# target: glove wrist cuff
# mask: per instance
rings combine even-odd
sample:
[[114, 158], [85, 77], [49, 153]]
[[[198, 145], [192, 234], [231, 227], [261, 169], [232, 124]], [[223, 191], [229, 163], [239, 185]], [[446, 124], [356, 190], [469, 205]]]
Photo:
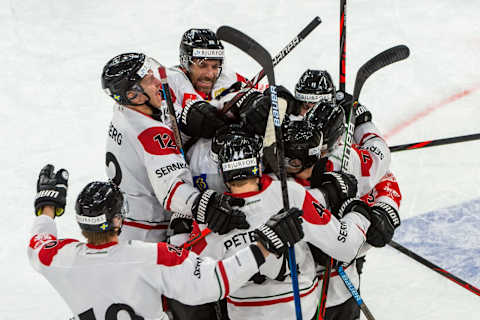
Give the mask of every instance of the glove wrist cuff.
[[401, 223], [399, 215], [397, 210], [390, 205], [386, 203], [382, 202], [377, 202], [372, 206], [372, 210], [377, 210], [382, 211], [382, 212], [388, 219], [394, 228], [397, 228]]
[[212, 190], [205, 190], [201, 195], [199, 195], [200, 199], [199, 199], [195, 214], [195, 220], [199, 223], [203, 224], [206, 223], [206, 215], [209, 201], [215, 192]]
[[265, 258], [259, 247], [256, 245], [252, 244], [249, 246], [257, 263], [258, 268], [259, 267], [265, 263]]

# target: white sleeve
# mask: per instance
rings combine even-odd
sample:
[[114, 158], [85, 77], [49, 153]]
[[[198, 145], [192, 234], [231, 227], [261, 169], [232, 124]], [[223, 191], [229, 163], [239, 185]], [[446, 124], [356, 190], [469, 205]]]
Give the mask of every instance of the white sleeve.
[[150, 267], [145, 276], [166, 296], [178, 300], [184, 304], [193, 305], [201, 304], [218, 300], [225, 298], [229, 293], [237, 290], [249, 280], [258, 270], [257, 263], [250, 248], [245, 248], [238, 251], [235, 255], [223, 260], [217, 261], [207, 257], [200, 257], [193, 252], [176, 248], [159, 242], [157, 260], [159, 265]]
[[346, 215], [340, 220], [330, 213], [325, 207], [325, 203], [321, 203], [316, 199], [305, 189], [303, 195], [297, 194], [294, 200], [296, 207], [302, 208], [303, 212], [303, 221], [302, 225], [305, 235], [304, 240], [312, 244], [330, 256], [337, 260], [345, 262], [350, 262], [357, 256], [358, 252], [366, 241], [366, 233], [370, 224], [369, 220], [359, 213], [353, 212]]
[[35, 218], [31, 231], [31, 235], [28, 246], [27, 253], [30, 263], [34, 269], [40, 272], [42, 264], [39, 256], [39, 252], [45, 244], [51, 241], [57, 240], [57, 230], [56, 225], [53, 219], [46, 215], [42, 215]]

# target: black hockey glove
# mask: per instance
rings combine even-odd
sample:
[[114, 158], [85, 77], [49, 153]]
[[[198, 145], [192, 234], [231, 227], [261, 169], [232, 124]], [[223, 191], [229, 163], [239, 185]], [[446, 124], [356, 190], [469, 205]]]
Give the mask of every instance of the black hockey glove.
[[53, 165], [48, 164], [41, 169], [37, 182], [37, 194], [34, 203], [35, 213], [38, 217], [42, 212], [44, 206], [55, 206], [55, 216], [61, 216], [64, 212], [66, 201], [66, 197], [68, 186], [69, 175], [67, 170], [61, 169], [55, 173]]
[[352, 175], [347, 173], [334, 171], [318, 173], [314, 168], [310, 178], [311, 188], [317, 188], [323, 192], [326, 198], [326, 200], [332, 213], [336, 214], [344, 201], [349, 198], [356, 196], [357, 190], [357, 179]]
[[192, 137], [212, 138], [217, 130], [230, 122], [225, 115], [218, 113], [216, 108], [212, 105], [204, 101], [194, 101], [187, 103], [181, 114], [180, 128], [182, 132]]
[[[358, 103], [354, 108], [355, 126], [358, 126], [364, 123], [372, 120], [372, 115], [370, 111], [362, 104]], [[350, 107], [353, 102], [353, 96], [345, 92], [341, 91], [337, 91], [336, 98], [339, 105], [345, 110], [350, 110]], [[348, 119], [348, 114], [349, 113], [345, 112], [346, 116], [346, 119]]]
[[401, 224], [400, 217], [397, 210], [388, 204], [382, 202], [378, 202], [371, 207], [371, 224], [367, 232], [367, 242], [375, 247], [383, 247], [392, 240], [394, 234], [394, 230]]
[[356, 212], [363, 215], [365, 217], [370, 221], [371, 221], [371, 208], [364, 202], [358, 198], [356, 198], [352, 197], [344, 201], [340, 207], [338, 211], [338, 217], [341, 218], [347, 214], [352, 212]]
[[292, 246], [304, 237], [304, 233], [301, 224], [304, 221], [300, 218], [304, 212], [297, 208], [292, 208], [287, 211], [281, 210], [276, 214], [270, 217], [269, 220], [254, 230], [255, 237], [257, 241], [261, 242], [264, 247], [270, 252], [279, 257], [287, 251], [288, 246]]
[[241, 198], [236, 198], [226, 195], [217, 193], [212, 190], [207, 190], [203, 192], [196, 198], [192, 208], [193, 217], [198, 223], [205, 224], [213, 231], [221, 235], [225, 234], [234, 229], [246, 229], [250, 227], [243, 212], [232, 207], [240, 207], [244, 205], [245, 200]]

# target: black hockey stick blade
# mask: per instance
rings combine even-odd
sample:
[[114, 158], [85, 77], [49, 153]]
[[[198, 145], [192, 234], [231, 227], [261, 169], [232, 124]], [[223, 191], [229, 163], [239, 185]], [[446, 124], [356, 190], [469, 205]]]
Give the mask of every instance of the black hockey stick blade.
[[408, 58], [410, 51], [408, 47], [404, 45], [398, 45], [382, 52], [377, 55], [371, 59], [361, 66], [357, 73], [354, 85], [354, 89], [353, 96], [354, 101], [358, 101], [359, 95], [362, 88], [366, 80], [374, 73], [380, 69], [384, 67], [394, 63]]
[[254, 40], [247, 35], [240, 31], [232, 27], [228, 26], [220, 26], [216, 33], [217, 39], [225, 41], [233, 45], [246, 53], [261, 65], [264, 69], [267, 75], [270, 84], [275, 84], [274, 72], [268, 72], [269, 70], [273, 70], [273, 63], [272, 58], [269, 52]]

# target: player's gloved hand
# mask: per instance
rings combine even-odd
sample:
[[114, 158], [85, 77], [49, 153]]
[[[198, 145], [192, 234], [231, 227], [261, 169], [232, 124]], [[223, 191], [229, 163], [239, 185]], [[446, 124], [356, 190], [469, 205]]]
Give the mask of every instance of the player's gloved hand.
[[186, 134], [192, 137], [212, 138], [217, 130], [218, 129], [229, 123], [229, 119], [224, 115], [218, 112], [216, 108], [204, 100], [198, 101], [193, 100], [187, 103], [181, 114], [180, 130]]
[[341, 218], [347, 214], [352, 212], [356, 212], [361, 214], [365, 217], [370, 221], [371, 221], [371, 208], [364, 202], [358, 198], [356, 198], [352, 197], [344, 201], [340, 207], [338, 211], [338, 218]]
[[207, 190], [203, 192], [196, 198], [192, 208], [193, 217], [198, 223], [207, 224], [212, 231], [221, 235], [225, 234], [234, 229], [247, 229], [249, 226], [244, 213], [238, 209], [233, 208], [244, 206], [245, 200], [241, 198], [236, 198], [226, 195], [217, 193], [212, 190]]
[[41, 214], [44, 206], [55, 206], [55, 216], [61, 216], [64, 212], [66, 201], [66, 197], [68, 186], [69, 175], [67, 170], [61, 169], [55, 173], [53, 165], [48, 164], [41, 169], [37, 182], [37, 194], [34, 203], [35, 213], [37, 216]]
[[383, 247], [392, 240], [394, 234], [394, 230], [401, 224], [400, 217], [397, 210], [393, 207], [388, 204], [381, 202], [376, 202], [371, 208], [371, 224], [367, 232], [367, 242], [375, 247]]
[[[372, 120], [372, 115], [370, 111], [363, 105], [357, 102], [358, 103], [354, 106], [355, 126], [358, 126], [364, 123]], [[349, 110], [352, 103], [354, 103], [353, 96], [345, 92], [341, 91], [337, 91], [336, 96], [337, 103], [343, 107], [344, 111]], [[345, 112], [346, 116], [346, 119], [348, 119], [348, 114], [349, 113]]]
[[270, 217], [269, 220], [254, 230], [255, 237], [257, 241], [261, 242], [265, 249], [279, 257], [287, 251], [288, 246], [292, 246], [304, 237], [304, 233], [301, 224], [304, 221], [300, 218], [303, 213], [303, 211], [297, 208], [292, 208], [287, 211], [281, 210], [276, 214]]
[[357, 179], [352, 175], [347, 173], [334, 171], [330, 172], [317, 172], [314, 165], [310, 179], [311, 187], [320, 189], [324, 194], [330, 209], [333, 214], [337, 213], [340, 207], [345, 200], [352, 197], [355, 197], [357, 193]]

